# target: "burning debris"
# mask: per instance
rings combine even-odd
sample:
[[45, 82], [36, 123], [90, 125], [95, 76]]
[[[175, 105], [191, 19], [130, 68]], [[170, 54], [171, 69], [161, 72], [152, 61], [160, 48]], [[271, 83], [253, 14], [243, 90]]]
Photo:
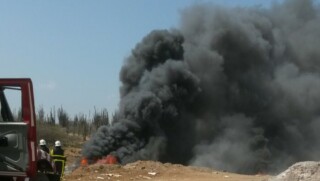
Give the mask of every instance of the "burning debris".
[[101, 158], [110, 154], [116, 156], [121, 164], [139, 160], [156, 160], [167, 162], [205, 166], [243, 173], [253, 173], [278, 170], [300, 160], [312, 160], [320, 158], [319, 150], [320, 146], [320, 88], [320, 28], [319, 7], [312, 0], [288, 0], [281, 4], [274, 4], [271, 9], [255, 8], [226, 8], [208, 5], [196, 5], [183, 11], [181, 27], [176, 30], [155, 30], [145, 37], [135, 48], [127, 59], [120, 72], [121, 86], [121, 101], [119, 107], [119, 118], [113, 122], [112, 126], [102, 126], [83, 147], [83, 154], [91, 163], [96, 158]]
[[99, 160], [98, 161], [97, 163], [104, 164], [117, 164], [118, 163], [118, 159], [114, 156], [112, 155], [108, 155]]

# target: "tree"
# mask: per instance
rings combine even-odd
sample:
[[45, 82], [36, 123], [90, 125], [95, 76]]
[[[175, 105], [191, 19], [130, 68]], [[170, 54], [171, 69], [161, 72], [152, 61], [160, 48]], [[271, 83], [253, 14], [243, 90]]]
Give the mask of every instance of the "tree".
[[112, 116], [112, 122], [118, 122], [116, 121], [120, 120], [120, 114], [117, 112], [115, 112]]
[[51, 107], [50, 114], [47, 118], [47, 122], [52, 125], [55, 125], [56, 116], [55, 112], [55, 108], [52, 109]]
[[66, 128], [68, 134], [69, 130], [70, 132], [69, 127], [69, 117], [67, 113], [62, 107], [62, 105], [59, 109], [58, 107], [57, 114], [59, 122], [59, 125], [62, 127]]
[[79, 127], [78, 129], [79, 125], [79, 119], [77, 115], [74, 117], [73, 124], [72, 123], [73, 126], [72, 133], [75, 134], [77, 133], [79, 136]]
[[100, 126], [105, 125], [109, 125], [109, 118], [108, 114], [107, 109], [104, 109], [100, 111], [102, 112], [98, 112], [95, 107], [95, 111], [93, 117], [92, 123], [92, 127], [93, 131], [97, 130]]
[[40, 123], [44, 123], [45, 121], [45, 112], [43, 106], [40, 106], [38, 109], [37, 114], [38, 112], [37, 117], [37, 121]]
[[79, 116], [79, 125], [80, 131], [83, 137], [84, 142], [85, 141], [87, 136], [89, 135], [89, 125], [87, 121], [87, 118], [82, 114], [80, 115]]

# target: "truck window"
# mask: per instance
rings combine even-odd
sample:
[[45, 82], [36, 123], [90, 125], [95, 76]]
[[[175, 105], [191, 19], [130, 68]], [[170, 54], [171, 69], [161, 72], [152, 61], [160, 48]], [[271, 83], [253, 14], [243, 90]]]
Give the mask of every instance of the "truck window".
[[10, 87], [6, 86], [4, 87], [0, 87], [0, 122], [20, 122], [22, 121], [21, 104], [21, 91], [19, 87]]

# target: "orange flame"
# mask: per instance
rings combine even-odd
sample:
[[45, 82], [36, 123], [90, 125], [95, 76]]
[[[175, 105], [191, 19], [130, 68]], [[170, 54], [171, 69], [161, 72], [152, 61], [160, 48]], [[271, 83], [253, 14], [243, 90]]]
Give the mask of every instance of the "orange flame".
[[84, 157], [85, 158], [82, 158], [81, 162], [81, 166], [88, 166], [88, 159]]
[[97, 163], [104, 164], [117, 164], [118, 162], [117, 158], [115, 156], [111, 155], [108, 155], [99, 160], [98, 161]]

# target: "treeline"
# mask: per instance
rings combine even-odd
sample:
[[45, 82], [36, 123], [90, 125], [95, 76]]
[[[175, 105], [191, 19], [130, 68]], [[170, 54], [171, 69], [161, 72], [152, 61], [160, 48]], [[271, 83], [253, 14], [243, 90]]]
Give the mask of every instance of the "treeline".
[[57, 109], [53, 108], [47, 114], [44, 110], [43, 107], [39, 107], [37, 110], [36, 114], [37, 118], [37, 124], [42, 127], [46, 125], [50, 126], [51, 125], [57, 125], [64, 129], [65, 130], [67, 134], [82, 136], [83, 140], [86, 140], [86, 138], [97, 130], [100, 126], [105, 125], [110, 125], [111, 121], [107, 109], [105, 109], [97, 110], [95, 107], [93, 114], [91, 115], [79, 114], [72, 116], [69, 115], [66, 110], [61, 107]]

